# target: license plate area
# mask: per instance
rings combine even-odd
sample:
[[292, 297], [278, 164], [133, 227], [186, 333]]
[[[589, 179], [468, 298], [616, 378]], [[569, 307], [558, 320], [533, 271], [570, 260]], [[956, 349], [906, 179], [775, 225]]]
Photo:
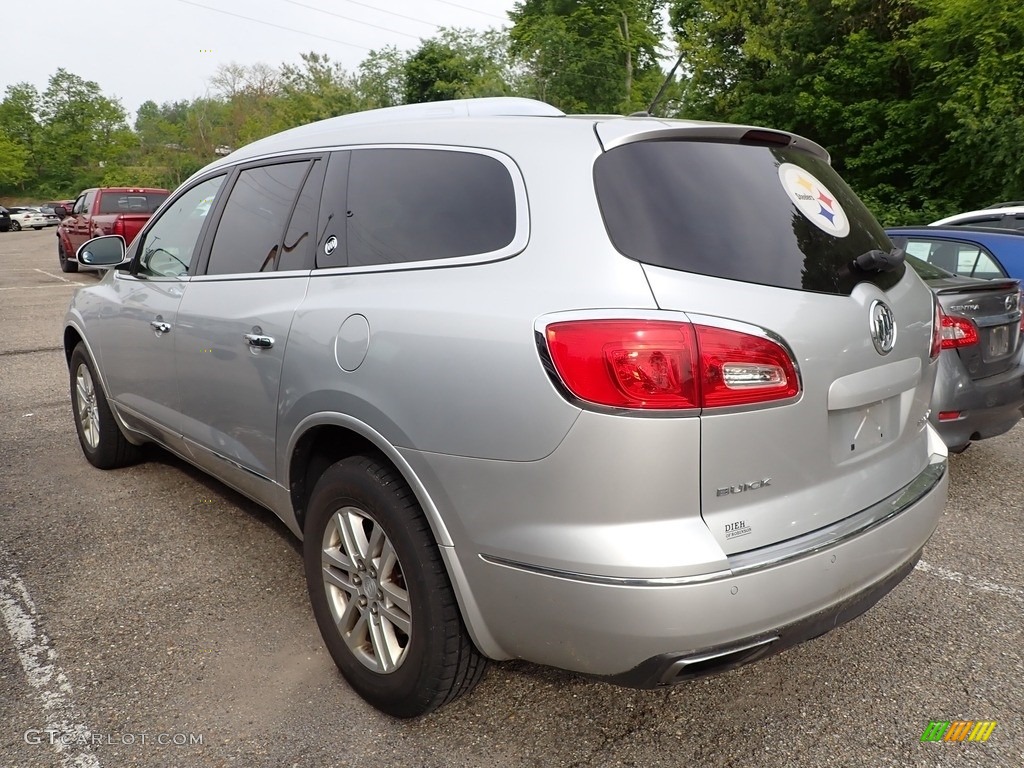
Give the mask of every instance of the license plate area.
[[829, 413], [830, 441], [831, 455], [834, 464], [840, 465], [872, 452], [895, 441], [899, 433], [900, 397], [897, 395], [871, 404]]
[[987, 330], [983, 359], [987, 362], [998, 359], [1005, 356], [1009, 350], [1010, 332], [1011, 324], [992, 327]]

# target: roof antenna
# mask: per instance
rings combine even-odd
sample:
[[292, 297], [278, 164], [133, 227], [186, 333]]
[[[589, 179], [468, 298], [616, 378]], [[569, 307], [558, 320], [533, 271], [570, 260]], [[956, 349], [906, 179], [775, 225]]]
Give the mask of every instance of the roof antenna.
[[664, 80], [659, 90], [646, 111], [632, 113], [632, 116], [653, 116], [654, 110], [661, 99], [670, 82], [672, 81], [675, 73], [682, 61], [685, 53], [680, 53], [680, 55]]

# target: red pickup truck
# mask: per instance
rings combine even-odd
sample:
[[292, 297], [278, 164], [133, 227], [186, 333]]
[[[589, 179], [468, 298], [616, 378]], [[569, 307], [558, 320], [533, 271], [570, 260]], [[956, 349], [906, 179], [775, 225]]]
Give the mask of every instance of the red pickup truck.
[[79, 265], [76, 258], [77, 249], [89, 239], [103, 235], [122, 235], [127, 243], [131, 242], [154, 212], [170, 194], [168, 189], [111, 187], [87, 189], [79, 195], [70, 211], [62, 206], [56, 206], [55, 211], [62, 219], [57, 229], [59, 263], [63, 272], [77, 272]]

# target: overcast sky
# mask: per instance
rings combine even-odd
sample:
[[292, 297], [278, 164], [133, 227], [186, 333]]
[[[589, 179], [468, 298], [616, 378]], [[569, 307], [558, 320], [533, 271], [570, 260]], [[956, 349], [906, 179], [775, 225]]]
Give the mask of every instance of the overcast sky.
[[6, 4], [0, 68], [0, 95], [11, 84], [28, 81], [42, 91], [59, 66], [85, 79], [95, 81], [107, 97], [117, 97], [131, 114], [147, 99], [160, 103], [206, 95], [210, 77], [222, 63], [298, 63], [302, 52], [323, 52], [353, 71], [369, 50], [394, 45], [403, 50], [417, 48], [420, 39], [432, 37], [439, 27], [471, 27], [480, 30], [508, 25], [508, 14], [516, 0], [232, 0], [90, 0], [77, 4]]

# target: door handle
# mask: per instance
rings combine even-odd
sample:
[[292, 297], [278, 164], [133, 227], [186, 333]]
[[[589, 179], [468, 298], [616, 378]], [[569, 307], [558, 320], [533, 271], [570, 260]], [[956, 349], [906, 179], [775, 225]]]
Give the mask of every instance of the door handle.
[[154, 320], [150, 322], [151, 327], [159, 334], [167, 333], [171, 330], [171, 326], [169, 323], [159, 320]]
[[243, 336], [250, 346], [257, 349], [267, 349], [272, 348], [275, 342], [274, 338], [269, 336], [251, 333], [248, 333]]

